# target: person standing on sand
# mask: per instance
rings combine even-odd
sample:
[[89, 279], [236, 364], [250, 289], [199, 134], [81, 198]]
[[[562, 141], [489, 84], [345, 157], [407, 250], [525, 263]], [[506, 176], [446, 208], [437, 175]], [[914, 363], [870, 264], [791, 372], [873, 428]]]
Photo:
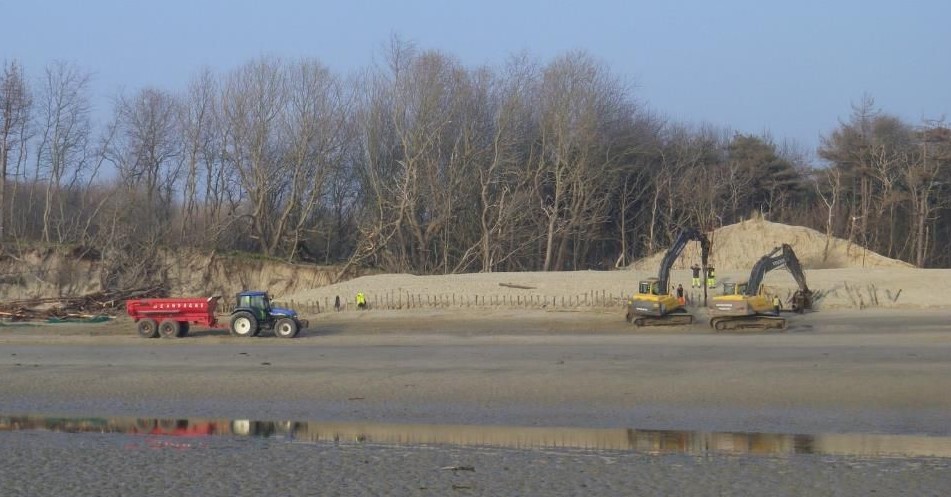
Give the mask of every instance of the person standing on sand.
[[707, 284], [708, 288], [715, 288], [716, 286], [714, 267], [712, 265], [707, 267]]
[[682, 285], [683, 284], [678, 284], [676, 292], [678, 302], [682, 305], [686, 305], [686, 302], [684, 294], [684, 289]]
[[692, 272], [692, 288], [701, 288], [701, 279], [700, 274], [701, 268], [695, 262], [694, 265], [690, 268]]
[[772, 303], [775, 315], [778, 316], [780, 315], [780, 310], [782, 306], [781, 300], [778, 295], [774, 295], [772, 299]]
[[339, 312], [341, 309], [341, 304], [340, 297], [338, 294], [335, 298], [335, 303], [334, 305], [335, 311]]
[[363, 310], [367, 307], [365, 295], [364, 296], [363, 292], [358, 292], [356, 296], [356, 305], [358, 309]]

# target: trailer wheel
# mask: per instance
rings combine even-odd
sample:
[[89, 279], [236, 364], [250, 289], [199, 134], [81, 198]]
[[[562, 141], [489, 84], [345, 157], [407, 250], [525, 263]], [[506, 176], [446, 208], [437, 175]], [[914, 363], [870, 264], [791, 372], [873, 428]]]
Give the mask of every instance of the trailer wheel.
[[[157, 423], [158, 427], [165, 431], [172, 431], [179, 426], [178, 420], [166, 419], [160, 419]], [[186, 423], [187, 426], [187, 420]]]
[[274, 335], [281, 338], [293, 338], [297, 335], [299, 330], [297, 322], [290, 318], [282, 318], [277, 320], [274, 327]]
[[230, 328], [232, 336], [245, 337], [252, 337], [256, 335], [258, 331], [258, 323], [256, 319], [251, 313], [245, 311], [241, 311], [235, 313], [232, 317], [230, 323]]
[[181, 326], [179, 322], [169, 319], [167, 319], [162, 321], [159, 325], [159, 334], [164, 338], [179, 338], [181, 331]]
[[143, 432], [149, 432], [155, 428], [156, 421], [153, 419], [142, 418], [138, 418], [135, 422], [135, 426], [138, 431]]
[[145, 318], [138, 321], [137, 326], [137, 331], [140, 336], [144, 338], [154, 338], [158, 337], [158, 328], [157, 324], [155, 320], [150, 318]]

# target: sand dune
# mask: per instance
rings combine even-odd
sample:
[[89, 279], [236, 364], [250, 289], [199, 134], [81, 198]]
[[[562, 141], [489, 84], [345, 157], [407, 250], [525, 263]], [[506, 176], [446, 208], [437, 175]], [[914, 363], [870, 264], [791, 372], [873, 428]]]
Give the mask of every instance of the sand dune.
[[[718, 282], [746, 280], [755, 261], [783, 242], [792, 245], [805, 269], [808, 286], [817, 293], [816, 309], [915, 308], [937, 308], [949, 306], [947, 295], [951, 295], [951, 269], [918, 269], [904, 262], [887, 258], [841, 239], [827, 237], [812, 229], [756, 219], [721, 228], [711, 234], [713, 246], [711, 261], [717, 267]], [[405, 274], [390, 274], [367, 276], [333, 285], [277, 296], [279, 300], [302, 302], [320, 302], [322, 306], [331, 305], [338, 295], [346, 306], [358, 292], [366, 293], [370, 302], [380, 304], [401, 303], [405, 307], [408, 299], [421, 299], [425, 308], [430, 301], [434, 307], [542, 307], [610, 307], [612, 303], [619, 306], [633, 293], [639, 280], [656, 275], [663, 252], [637, 262], [624, 270], [601, 271], [490, 273], [420, 276]], [[689, 289], [690, 276], [688, 267], [699, 258], [697, 243], [690, 243], [671, 271], [671, 286], [682, 284]], [[781, 295], [789, 296], [797, 289], [796, 282], [786, 270], [776, 270], [767, 274], [764, 283]], [[694, 290], [693, 302], [699, 301], [702, 293]]]

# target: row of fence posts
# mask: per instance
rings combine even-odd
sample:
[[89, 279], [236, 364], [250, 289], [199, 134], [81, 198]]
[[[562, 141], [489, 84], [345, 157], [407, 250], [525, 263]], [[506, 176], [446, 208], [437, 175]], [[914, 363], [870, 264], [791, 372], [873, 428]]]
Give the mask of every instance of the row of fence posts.
[[[483, 295], [457, 294], [458, 293], [428, 294], [393, 291], [385, 294], [364, 293], [369, 308], [385, 310], [453, 308], [529, 308], [546, 309], [611, 308], [623, 307], [627, 302], [626, 296], [602, 290], [594, 290], [581, 294], [557, 296], [507, 294]], [[334, 297], [324, 297], [322, 301], [292, 301], [275, 300], [275, 305], [290, 308], [302, 313], [312, 314], [335, 311]], [[352, 311], [357, 309], [354, 297], [341, 295], [341, 311]], [[221, 311], [228, 312], [230, 304], [219, 306]]]

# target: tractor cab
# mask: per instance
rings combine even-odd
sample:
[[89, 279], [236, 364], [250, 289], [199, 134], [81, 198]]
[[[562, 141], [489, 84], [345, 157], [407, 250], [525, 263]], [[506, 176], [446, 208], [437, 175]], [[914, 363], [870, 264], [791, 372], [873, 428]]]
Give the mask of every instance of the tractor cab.
[[259, 321], [266, 321], [269, 317], [271, 313], [271, 308], [269, 296], [266, 292], [258, 291], [241, 292], [237, 296], [236, 309], [244, 309], [252, 312]]
[[237, 304], [234, 311], [241, 310], [251, 312], [258, 321], [265, 324], [280, 318], [284, 317], [297, 319], [298, 316], [296, 311], [289, 309], [273, 306], [267, 293], [263, 291], [248, 291], [237, 294]]

